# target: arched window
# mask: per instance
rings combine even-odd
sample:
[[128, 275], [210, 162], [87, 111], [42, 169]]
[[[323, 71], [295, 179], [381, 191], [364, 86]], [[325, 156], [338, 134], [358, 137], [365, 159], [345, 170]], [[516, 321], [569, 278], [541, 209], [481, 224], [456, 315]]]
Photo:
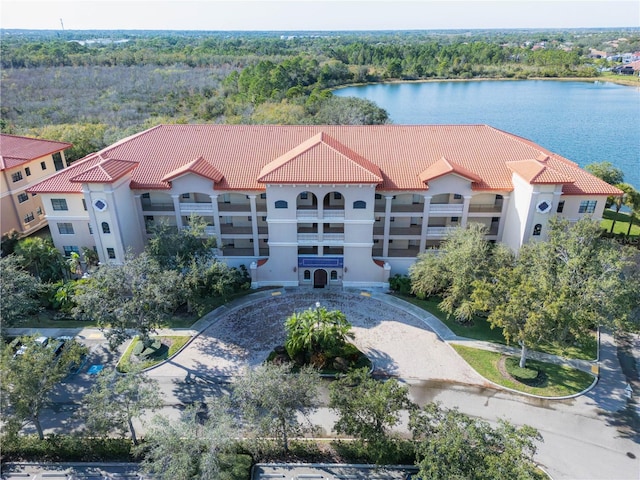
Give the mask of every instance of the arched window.
[[305, 270], [304, 273], [304, 280], [310, 280], [311, 278], [311, 274], [310, 270]]
[[337, 280], [338, 278], [337, 272], [336, 270], [332, 270], [330, 274], [330, 279], [333, 280]]
[[102, 222], [101, 227], [102, 225], [102, 230], [104, 234], [110, 234], [110, 227], [108, 223], [106, 222]]
[[534, 226], [533, 235], [533, 236], [537, 236], [541, 235], [542, 224], [537, 224]]
[[353, 208], [356, 209], [366, 209], [366, 202], [364, 201], [358, 200], [353, 203]]
[[280, 208], [284, 209], [288, 208], [288, 202], [283, 200], [279, 200], [275, 202], [275, 208], [280, 209]]

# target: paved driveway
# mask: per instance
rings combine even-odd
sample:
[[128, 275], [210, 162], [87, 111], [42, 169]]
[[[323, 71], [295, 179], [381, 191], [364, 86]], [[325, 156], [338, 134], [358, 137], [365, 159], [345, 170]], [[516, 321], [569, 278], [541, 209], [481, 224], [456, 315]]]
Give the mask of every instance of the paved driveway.
[[284, 320], [295, 311], [315, 308], [316, 301], [329, 310], [341, 310], [354, 327], [355, 343], [374, 363], [377, 373], [399, 377], [403, 379], [436, 380], [478, 385], [484, 385], [486, 381], [474, 371], [421, 319], [402, 309], [373, 297], [350, 292], [336, 291], [304, 290], [285, 291], [278, 295], [263, 297], [252, 302], [216, 311], [215, 317], [208, 320], [212, 323], [171, 361], [149, 372], [153, 376], [175, 377], [191, 375], [202, 378], [225, 377], [241, 374], [244, 368], [262, 363], [275, 346], [284, 344]]

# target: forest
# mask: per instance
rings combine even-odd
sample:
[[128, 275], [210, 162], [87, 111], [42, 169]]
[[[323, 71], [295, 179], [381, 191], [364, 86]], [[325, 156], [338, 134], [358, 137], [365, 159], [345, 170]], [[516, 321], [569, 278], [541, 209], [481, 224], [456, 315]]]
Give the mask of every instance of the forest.
[[0, 128], [2, 132], [73, 142], [74, 148], [67, 154], [70, 162], [126, 136], [160, 123], [378, 124], [390, 122], [386, 112], [370, 101], [332, 96], [331, 89], [346, 84], [402, 80], [567, 77], [590, 78], [599, 76], [602, 69], [614, 65], [605, 59], [589, 56], [590, 48], [609, 54], [640, 51], [640, 29], [619, 30], [542, 31], [342, 32], [297, 33], [263, 32], [215, 32], [73, 31], [69, 32], [4, 30], [0, 50]]

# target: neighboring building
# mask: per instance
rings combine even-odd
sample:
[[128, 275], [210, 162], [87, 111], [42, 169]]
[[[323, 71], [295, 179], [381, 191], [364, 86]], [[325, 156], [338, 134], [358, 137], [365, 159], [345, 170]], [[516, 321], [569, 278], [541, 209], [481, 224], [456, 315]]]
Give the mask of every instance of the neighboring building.
[[22, 235], [28, 235], [47, 225], [45, 214], [40, 197], [27, 192], [28, 188], [54, 173], [66, 167], [64, 151], [72, 146], [68, 143], [1, 134], [0, 139], [0, 165], [2, 173], [0, 181], [0, 217], [1, 233], [5, 234], [14, 229]]
[[122, 262], [128, 249], [140, 253], [148, 239], [151, 225], [161, 221], [183, 228], [193, 213], [206, 219], [207, 233], [217, 238], [220, 258], [235, 266], [243, 264], [250, 268], [253, 286], [340, 285], [356, 287], [386, 286], [390, 274], [405, 273], [420, 252], [437, 247], [451, 229], [474, 221], [486, 226], [488, 240], [504, 242], [515, 250], [531, 239], [546, 238], [548, 218], [556, 214], [574, 221], [584, 216], [601, 218], [607, 196], [623, 193], [583, 170], [575, 164], [527, 140], [485, 125], [386, 126], [289, 126], [161, 125], [123, 140], [88, 157], [29, 189], [43, 199], [55, 245], [67, 255], [83, 246], [94, 246], [102, 262]]

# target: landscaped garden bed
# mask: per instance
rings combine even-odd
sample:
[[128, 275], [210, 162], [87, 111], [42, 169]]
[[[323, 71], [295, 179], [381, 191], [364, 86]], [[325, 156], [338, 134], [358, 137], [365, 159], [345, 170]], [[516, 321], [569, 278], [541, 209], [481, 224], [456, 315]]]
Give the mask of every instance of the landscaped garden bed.
[[186, 336], [170, 336], [152, 337], [151, 342], [146, 345], [137, 337], [133, 339], [118, 363], [117, 368], [119, 372], [126, 373], [132, 370], [144, 369], [149, 368], [168, 359], [177, 353], [192, 337]]

